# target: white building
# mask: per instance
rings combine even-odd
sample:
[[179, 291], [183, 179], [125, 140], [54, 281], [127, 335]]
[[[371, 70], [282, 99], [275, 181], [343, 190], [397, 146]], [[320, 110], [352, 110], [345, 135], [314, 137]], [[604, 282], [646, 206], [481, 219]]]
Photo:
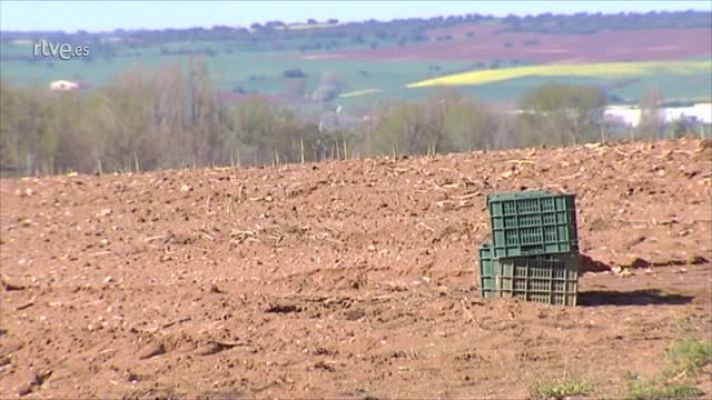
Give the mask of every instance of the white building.
[[[699, 103], [689, 107], [674, 107], [662, 108], [658, 111], [660, 119], [667, 123], [682, 119], [685, 119], [706, 124], [712, 124], [712, 103]], [[629, 126], [636, 127], [639, 125], [641, 117], [641, 109], [637, 107], [621, 106], [608, 106], [604, 112], [604, 116], [611, 121], [617, 121]]]
[[69, 91], [79, 89], [80, 85], [79, 83], [65, 80], [58, 80], [50, 83], [50, 89], [53, 91]]
[[687, 119], [706, 124], [712, 124], [712, 103], [698, 103], [691, 107], [684, 107], [668, 108], [664, 109], [666, 122], [682, 119]]
[[606, 108], [604, 112], [604, 117], [608, 120], [618, 122], [628, 126], [632, 126], [634, 127], [639, 125], [641, 117], [641, 110], [638, 108], [627, 107], [621, 106], [611, 106]]

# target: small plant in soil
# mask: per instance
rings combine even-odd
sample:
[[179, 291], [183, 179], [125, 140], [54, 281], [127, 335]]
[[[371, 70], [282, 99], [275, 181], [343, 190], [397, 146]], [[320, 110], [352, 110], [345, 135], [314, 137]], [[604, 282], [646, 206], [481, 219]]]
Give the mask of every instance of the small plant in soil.
[[551, 380], [542, 380], [537, 382], [530, 387], [531, 395], [533, 399], [542, 400], [548, 400], [550, 399], [561, 400], [575, 396], [584, 396], [590, 394], [593, 388], [591, 384], [583, 380], [574, 378], [563, 378], [565, 379]]
[[712, 363], [712, 341], [706, 340], [683, 339], [673, 342], [666, 350], [668, 365], [654, 377], [647, 379], [642, 379], [632, 374], [628, 375], [629, 385], [628, 399], [633, 400], [653, 400], [676, 399], [685, 400], [698, 398], [704, 394], [700, 389], [694, 386], [695, 380], [705, 366]]

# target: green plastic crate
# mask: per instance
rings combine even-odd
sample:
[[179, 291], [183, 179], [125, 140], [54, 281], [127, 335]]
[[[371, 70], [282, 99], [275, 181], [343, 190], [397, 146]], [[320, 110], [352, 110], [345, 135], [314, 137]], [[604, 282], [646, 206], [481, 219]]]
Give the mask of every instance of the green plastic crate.
[[486, 242], [479, 246], [479, 258], [478, 256], [479, 265], [480, 295], [484, 298], [496, 297], [496, 291], [494, 271], [494, 262], [492, 254], [492, 246], [491, 242]]
[[493, 254], [495, 259], [501, 258], [534, 255], [566, 253], [578, 251], [578, 243], [576, 219], [575, 196], [571, 194], [546, 192], [542, 191], [523, 191], [491, 194], [487, 196], [487, 204], [490, 214], [490, 220], [493, 242]]
[[555, 305], [575, 306], [577, 301], [578, 287], [578, 278], [580, 263], [580, 257], [578, 251], [573, 253], [539, 256], [520, 257], [494, 260], [493, 265], [496, 294], [492, 297], [512, 297], [527, 301], [532, 301]]

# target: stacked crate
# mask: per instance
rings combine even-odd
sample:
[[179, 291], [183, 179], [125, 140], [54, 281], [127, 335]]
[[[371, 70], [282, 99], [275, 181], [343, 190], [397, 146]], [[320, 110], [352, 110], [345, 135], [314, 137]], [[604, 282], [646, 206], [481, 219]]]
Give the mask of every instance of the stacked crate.
[[578, 246], [576, 219], [575, 196], [571, 194], [534, 191], [490, 194], [486, 197], [490, 218], [492, 241], [481, 245], [478, 252], [479, 258], [480, 291], [483, 298], [508, 297], [559, 305], [576, 305], [578, 273], [580, 261]]

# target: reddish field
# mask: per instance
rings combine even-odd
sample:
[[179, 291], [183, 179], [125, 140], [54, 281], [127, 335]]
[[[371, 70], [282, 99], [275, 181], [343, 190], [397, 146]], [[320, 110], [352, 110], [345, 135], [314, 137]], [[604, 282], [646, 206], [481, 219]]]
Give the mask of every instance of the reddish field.
[[[533, 382], [575, 374], [592, 383], [590, 398], [621, 398], [626, 392], [629, 370], [651, 377], [663, 367], [665, 347], [684, 334], [707, 338], [712, 316], [712, 252], [711, 233], [712, 142], [684, 140], [539, 150], [530, 149], [399, 160], [373, 159], [265, 168], [168, 171], [132, 175], [56, 177], [0, 180], [0, 261], [2, 269], [0, 344], [0, 397], [69, 398], [525, 398]], [[476, 289], [476, 246], [487, 239], [486, 193], [526, 188], [562, 189], [576, 193], [582, 251], [595, 260], [580, 280], [580, 307], [566, 308], [508, 300], [482, 301]], [[712, 396], [712, 385], [704, 373], [690, 381]]]
[[[712, 55], [712, 36], [707, 29], [675, 29], [612, 31], [604, 31], [588, 35], [564, 35], [499, 32], [503, 27], [480, 25], [461, 25], [450, 28], [431, 31], [428, 36], [432, 39], [447, 34], [453, 37], [451, 41], [408, 44], [403, 48], [398, 47], [319, 54], [307, 57], [343, 59], [457, 59], [477, 61], [487, 61], [497, 59], [514, 59], [540, 63], [559, 62], [583, 62], [669, 60]], [[536, 45], [526, 45], [525, 42], [537, 40]], [[465, 35], [469, 32], [474, 32], [476, 36], [469, 38]], [[508, 42], [512, 47], [505, 47]]]

